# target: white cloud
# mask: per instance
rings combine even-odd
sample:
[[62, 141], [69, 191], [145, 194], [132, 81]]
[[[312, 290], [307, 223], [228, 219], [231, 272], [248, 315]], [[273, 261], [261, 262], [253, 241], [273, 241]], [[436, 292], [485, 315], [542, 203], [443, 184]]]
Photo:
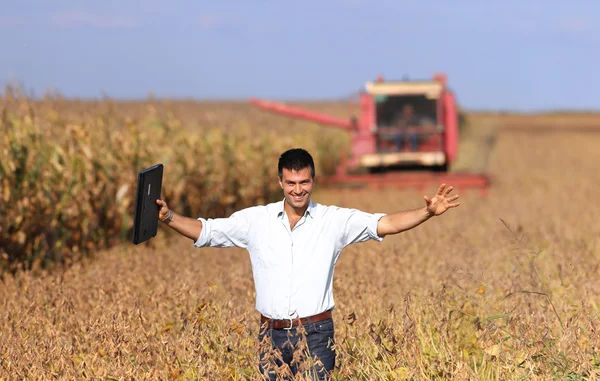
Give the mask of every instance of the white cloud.
[[24, 24], [23, 20], [20, 18], [16, 16], [7, 15], [7, 16], [0, 15], [0, 28], [10, 28], [20, 26]]
[[87, 27], [103, 29], [121, 29], [134, 28], [140, 26], [140, 23], [136, 20], [122, 16], [110, 14], [98, 14], [85, 11], [67, 11], [63, 12], [58, 12], [51, 15], [51, 24], [61, 27]]
[[576, 34], [592, 32], [595, 28], [593, 23], [583, 18], [564, 18], [566, 19], [544, 20], [522, 19], [511, 20], [511, 25], [512, 29], [518, 32], [528, 34], [566, 33]]
[[532, 32], [538, 30], [539, 26], [538, 22], [534, 20], [528, 19], [518, 19], [513, 21], [513, 26], [516, 30], [524, 32]]
[[351, 7], [365, 5], [369, 3], [369, 1], [367, 0], [338, 0], [337, 3], [342, 6], [349, 6]]
[[592, 31], [593, 27], [592, 23], [587, 20], [580, 18], [570, 18], [572, 19], [567, 19], [559, 21], [559, 26], [561, 30], [572, 32], [587, 32]]
[[205, 29], [213, 29], [218, 27], [224, 24], [224, 19], [221, 17], [215, 14], [204, 14], [199, 16], [199, 24], [200, 28]]

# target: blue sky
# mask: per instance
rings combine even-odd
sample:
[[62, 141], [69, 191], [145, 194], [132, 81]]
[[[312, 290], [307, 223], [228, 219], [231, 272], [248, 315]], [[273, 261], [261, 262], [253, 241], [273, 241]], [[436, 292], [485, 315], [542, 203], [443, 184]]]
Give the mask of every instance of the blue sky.
[[77, 0], [0, 0], [0, 83], [16, 80], [40, 96], [49, 87], [69, 97], [101, 97], [104, 93], [115, 98], [145, 98], [150, 91], [159, 97], [242, 98], [253, 96], [280, 99], [340, 98], [355, 92], [380, 73], [389, 78], [430, 78], [435, 71], [446, 72], [461, 105], [469, 109], [507, 109], [527, 111], [553, 109], [598, 109], [600, 104], [600, 1], [516, 0], [493, 1], [457, 0], [404, 1], [400, 0], [306, 0], [300, 1], [234, 0]]

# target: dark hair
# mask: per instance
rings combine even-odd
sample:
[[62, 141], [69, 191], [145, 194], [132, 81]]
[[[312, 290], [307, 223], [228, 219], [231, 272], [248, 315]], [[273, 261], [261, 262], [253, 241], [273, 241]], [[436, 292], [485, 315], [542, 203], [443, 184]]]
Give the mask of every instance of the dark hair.
[[299, 171], [305, 168], [310, 167], [311, 171], [311, 175], [314, 179], [315, 175], [315, 168], [313, 159], [309, 152], [301, 148], [295, 148], [286, 151], [281, 155], [279, 161], [278, 166], [278, 170], [279, 176], [281, 179], [283, 169]]

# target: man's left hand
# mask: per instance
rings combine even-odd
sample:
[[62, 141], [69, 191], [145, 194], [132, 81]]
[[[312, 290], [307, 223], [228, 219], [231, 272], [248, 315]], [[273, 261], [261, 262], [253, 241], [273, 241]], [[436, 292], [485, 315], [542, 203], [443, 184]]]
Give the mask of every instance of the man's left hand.
[[448, 197], [454, 187], [450, 186], [446, 189], [446, 184], [441, 184], [436, 194], [432, 199], [427, 196], [423, 196], [427, 204], [427, 210], [431, 216], [437, 216], [443, 214], [447, 210], [459, 206], [460, 204], [459, 202], [451, 203], [460, 197], [456, 195]]

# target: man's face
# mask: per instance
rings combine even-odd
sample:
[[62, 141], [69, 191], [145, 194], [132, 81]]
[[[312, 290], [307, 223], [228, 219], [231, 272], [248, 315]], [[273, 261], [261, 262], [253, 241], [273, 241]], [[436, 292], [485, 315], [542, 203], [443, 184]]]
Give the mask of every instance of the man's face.
[[282, 178], [279, 179], [280, 184], [284, 192], [287, 203], [294, 208], [303, 208], [308, 205], [314, 183], [314, 180], [311, 175], [311, 169], [308, 167], [298, 171], [292, 171], [284, 168], [282, 171]]

